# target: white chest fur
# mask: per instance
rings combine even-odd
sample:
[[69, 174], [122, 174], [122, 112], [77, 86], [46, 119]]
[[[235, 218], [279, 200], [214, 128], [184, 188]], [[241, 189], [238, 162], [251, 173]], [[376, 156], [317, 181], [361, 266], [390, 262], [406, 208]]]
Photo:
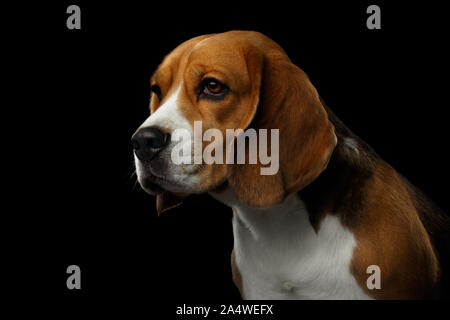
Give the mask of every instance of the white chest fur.
[[233, 228], [235, 257], [237, 266], [242, 276], [242, 288], [246, 299], [369, 299], [370, 297], [363, 292], [350, 272], [350, 263], [356, 242], [352, 233], [347, 229], [343, 227], [338, 218], [332, 215], [327, 215], [322, 221], [318, 232], [316, 233], [309, 221], [309, 217], [303, 202], [295, 195], [291, 195], [281, 204], [269, 209], [255, 209], [244, 206], [230, 197], [229, 192], [211, 195], [234, 208]]

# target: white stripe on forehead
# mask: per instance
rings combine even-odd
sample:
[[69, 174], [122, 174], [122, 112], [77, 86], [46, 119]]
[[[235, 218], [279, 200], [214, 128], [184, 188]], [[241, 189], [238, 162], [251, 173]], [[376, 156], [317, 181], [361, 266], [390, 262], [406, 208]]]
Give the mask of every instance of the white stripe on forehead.
[[187, 120], [181, 113], [179, 109], [179, 96], [182, 88], [182, 84], [181, 84], [170, 97], [151, 115], [142, 123], [138, 130], [142, 128], [156, 126], [162, 129], [165, 129], [171, 132], [176, 129], [181, 128], [189, 129], [191, 132], [192, 128]]

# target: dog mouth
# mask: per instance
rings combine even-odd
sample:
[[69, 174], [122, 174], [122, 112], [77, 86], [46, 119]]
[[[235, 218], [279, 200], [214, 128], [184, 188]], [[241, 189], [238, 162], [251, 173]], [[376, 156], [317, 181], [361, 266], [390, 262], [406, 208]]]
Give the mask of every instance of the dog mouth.
[[151, 173], [147, 173], [143, 178], [139, 179], [139, 181], [142, 187], [146, 192], [151, 194], [154, 195], [160, 194], [166, 191], [168, 191], [167, 189], [171, 187], [180, 187], [177, 183], [170, 180], [164, 177], [155, 175]]
[[196, 193], [196, 176], [202, 172], [205, 166], [202, 164], [198, 164], [185, 167], [176, 167], [168, 165], [164, 162], [159, 161], [145, 162], [138, 160], [135, 162], [138, 181], [144, 191], [152, 195], [158, 195], [165, 192], [186, 193]]
[[[148, 193], [152, 195], [157, 195], [165, 192], [186, 193], [195, 193], [195, 189], [194, 189], [192, 184], [186, 182], [184, 179], [192, 177], [193, 173], [189, 173], [186, 177], [173, 178], [169, 175], [170, 176], [165, 175], [155, 174], [151, 168], [147, 168], [143, 173], [142, 171], [138, 180], [144, 190]], [[195, 174], [196, 173], [200, 172], [203, 168], [199, 168], [195, 170]]]

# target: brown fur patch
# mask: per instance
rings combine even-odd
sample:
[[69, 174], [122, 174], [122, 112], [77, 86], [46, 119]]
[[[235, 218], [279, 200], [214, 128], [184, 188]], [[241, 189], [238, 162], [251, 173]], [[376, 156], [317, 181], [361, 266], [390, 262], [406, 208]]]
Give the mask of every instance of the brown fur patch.
[[[364, 217], [355, 222], [348, 218], [343, 220], [351, 229], [355, 236], [357, 243], [354, 253], [351, 270], [363, 289], [370, 295], [379, 299], [410, 299], [433, 298], [439, 277], [439, 264], [429, 237], [420, 219], [403, 182], [395, 171], [384, 162], [380, 161], [370, 182], [367, 183], [365, 193], [367, 204], [364, 208]], [[373, 264], [379, 266], [381, 270], [382, 288], [378, 290], [367, 290], [366, 280], [369, 276], [366, 272], [366, 267]]]
[[[417, 204], [418, 193], [410, 188], [408, 182], [378, 156], [369, 146], [350, 131], [328, 108], [328, 116], [335, 126], [338, 142], [327, 168], [314, 182], [298, 193], [310, 212], [310, 220], [315, 229], [319, 231], [321, 219], [328, 214], [337, 215], [345, 226], [354, 233], [357, 242], [351, 265], [351, 270], [362, 289], [369, 295], [378, 299], [408, 299], [435, 298], [439, 296], [440, 267], [435, 247], [430, 238], [430, 230], [426, 229], [418, 213]], [[368, 290], [366, 283], [367, 279], [370, 275], [365, 272], [370, 265], [378, 265], [381, 270], [381, 289]], [[428, 217], [437, 217], [439, 213], [437, 209], [424, 201], [422, 206]], [[349, 152], [343, 138], [355, 139], [359, 152]]]

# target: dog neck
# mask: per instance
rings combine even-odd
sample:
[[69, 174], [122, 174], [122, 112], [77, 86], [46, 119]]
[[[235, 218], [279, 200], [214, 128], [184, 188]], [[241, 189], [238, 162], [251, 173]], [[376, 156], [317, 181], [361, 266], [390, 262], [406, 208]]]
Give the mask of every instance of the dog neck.
[[267, 237], [273, 240], [273, 237], [276, 236], [279, 230], [283, 230], [284, 235], [291, 232], [297, 234], [299, 233], [299, 226], [310, 226], [309, 222], [309, 218], [304, 202], [295, 194], [291, 194], [281, 203], [268, 208], [253, 208], [239, 202], [228, 187], [221, 192], [209, 192], [213, 197], [220, 202], [228, 206], [232, 207], [236, 218], [250, 230], [256, 239], [263, 239]]

